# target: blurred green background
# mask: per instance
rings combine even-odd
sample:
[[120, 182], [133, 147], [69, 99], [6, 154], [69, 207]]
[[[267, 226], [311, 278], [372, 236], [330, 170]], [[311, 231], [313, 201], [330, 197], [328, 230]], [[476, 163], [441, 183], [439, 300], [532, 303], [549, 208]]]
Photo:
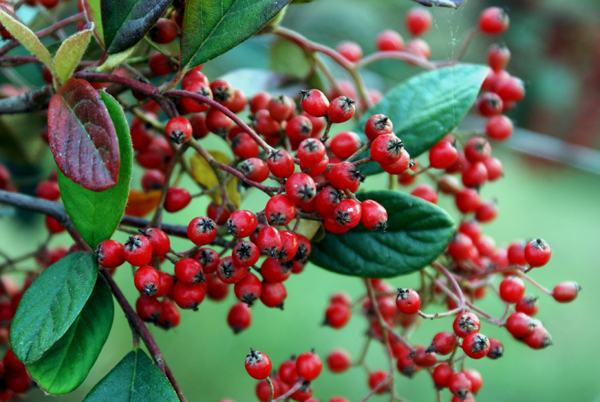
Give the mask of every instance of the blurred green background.
[[[600, 305], [600, 275], [596, 271], [599, 267], [600, 181], [598, 175], [525, 155], [498, 144], [492, 153], [503, 161], [506, 177], [483, 188], [484, 199], [497, 198], [501, 214], [495, 222], [485, 225], [484, 231], [502, 245], [519, 238], [544, 237], [554, 250], [550, 265], [532, 272], [532, 277], [550, 289], [562, 280], [577, 280], [584, 290], [573, 304], [561, 305], [543, 296], [538, 317], [552, 334], [555, 345], [543, 351], [534, 351], [514, 341], [507, 333], [484, 322], [482, 332], [505, 342], [505, 356], [499, 360], [469, 361], [467, 366], [480, 370], [485, 382], [477, 401], [600, 401], [600, 384], [597, 380], [600, 355], [596, 344], [600, 329], [597, 310]], [[515, 55], [508, 71], [529, 81], [527, 98], [511, 115], [519, 124], [574, 143], [595, 147], [598, 143], [600, 113], [593, 113], [594, 107], [600, 109], [600, 90], [583, 77], [600, 75], [599, 6], [598, 0], [560, 1], [467, 1], [459, 10], [433, 9], [434, 27], [424, 38], [431, 44], [433, 60], [451, 59], [466, 31], [474, 25], [479, 11], [492, 4], [510, 7], [512, 29], [501, 38], [477, 37], [466, 56], [467, 61], [484, 62], [486, 48], [496, 40], [506, 42]], [[356, 298], [364, 291], [359, 279], [338, 276], [311, 265], [287, 282], [288, 295], [283, 312], [258, 305], [253, 308], [253, 326], [234, 337], [224, 320], [234, 295], [219, 303], [205, 301], [198, 312], [183, 311], [181, 325], [170, 332], [150, 328], [189, 401], [216, 401], [227, 396], [237, 402], [254, 401], [254, 382], [246, 375], [242, 361], [250, 346], [267, 352], [276, 365], [293, 355], [314, 347], [323, 358], [334, 347], [344, 347], [356, 358], [362, 345], [367, 323], [356, 314], [347, 327], [339, 331], [320, 326], [329, 295], [343, 289]], [[290, 6], [282, 24], [331, 47], [348, 38], [361, 44], [366, 54], [373, 52], [376, 35], [383, 29], [395, 29], [405, 35], [404, 12], [415, 4], [407, 0], [320, 0], [313, 3]], [[79, 401], [131, 348], [131, 335], [123, 314], [117, 311], [112, 332], [100, 357], [84, 384], [72, 394], [54, 399], [60, 401]], [[0, 249], [14, 255], [34, 248], [46, 236], [41, 217], [22, 213], [0, 220]], [[241, 67], [267, 68], [271, 36], [256, 37], [206, 65], [204, 70], [211, 79]], [[323, 402], [337, 394], [355, 402], [361, 399], [368, 390], [363, 372], [359, 368], [340, 375], [325, 372], [314, 384], [314, 396]], [[393, 61], [376, 64], [365, 74], [368, 85], [383, 90], [420, 70]], [[10, 164], [23, 190], [32, 192], [37, 182], [52, 170], [52, 159], [48, 151], [34, 165]], [[429, 376], [422, 372], [411, 380], [398, 376], [398, 393], [412, 402], [436, 400]], [[410, 341], [427, 344], [436, 332], [450, 329], [451, 318], [423, 323]], [[168, 221], [185, 224], [193, 217], [205, 213], [206, 201], [195, 199], [184, 212], [167, 216]], [[124, 266], [114, 275], [132, 304], [136, 300], [131, 270]], [[381, 347], [374, 344], [366, 360], [371, 369], [387, 367]], [[241, 207], [259, 211], [266, 199], [255, 191]], [[492, 314], [501, 315], [502, 305], [491, 295], [481, 305]], [[411, 286], [417, 283], [415, 275], [390, 280], [394, 286]], [[223, 146], [213, 135], [203, 141], [208, 149]], [[38, 390], [27, 395], [27, 401], [49, 400]], [[440, 204], [457, 216], [450, 199], [441, 195]], [[380, 175], [366, 187], [385, 186], [387, 179]], [[174, 241], [174, 249], [187, 249], [190, 242]], [[582, 101], [587, 106], [585, 122], [579, 115]], [[64, 236], [54, 239], [52, 245], [69, 244]], [[375, 401], [388, 400], [386, 395], [371, 399]], [[449, 392], [444, 390], [443, 399], [450, 401]], [[139, 185], [140, 171], [132, 182]]]

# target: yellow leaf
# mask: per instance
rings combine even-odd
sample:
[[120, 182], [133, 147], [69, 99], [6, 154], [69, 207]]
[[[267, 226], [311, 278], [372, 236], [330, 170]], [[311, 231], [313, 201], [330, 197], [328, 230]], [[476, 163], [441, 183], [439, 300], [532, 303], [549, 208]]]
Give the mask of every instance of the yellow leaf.
[[0, 6], [0, 22], [12, 35], [16, 40], [20, 43], [32, 54], [36, 57], [53, 72], [52, 58], [49, 52], [36, 35], [25, 25], [16, 19]]
[[58, 79], [61, 83], [66, 81], [72, 75], [84, 54], [91, 39], [92, 33], [95, 25], [91, 22], [89, 28], [76, 33], [65, 40], [56, 52], [53, 62], [54, 70]]
[[161, 192], [160, 190], [155, 190], [144, 193], [138, 190], [132, 189], [129, 193], [128, 201], [125, 210], [125, 214], [128, 215], [138, 217], [142, 217], [156, 209], [160, 200]]
[[[219, 181], [215, 172], [207, 161], [200, 154], [196, 153], [190, 159], [190, 166], [192, 171], [192, 175], [197, 182], [209, 189], [211, 189], [219, 185]], [[241, 200], [241, 194], [237, 189], [238, 179], [234, 177], [232, 179], [227, 173], [225, 180], [227, 180], [226, 189], [228, 195], [232, 203], [237, 207], [239, 207]], [[227, 155], [219, 151], [209, 151], [212, 157], [217, 161], [223, 164], [228, 164], [232, 161]], [[220, 190], [218, 190], [213, 193], [212, 197], [217, 206], [222, 203]]]
[[110, 55], [108, 57], [103, 64], [93, 70], [99, 72], [112, 71], [130, 56], [137, 48], [137, 44], [135, 46], [121, 52]]
[[297, 229], [296, 233], [304, 235], [307, 239], [312, 240], [320, 227], [321, 227], [321, 223], [317, 221], [302, 219]]

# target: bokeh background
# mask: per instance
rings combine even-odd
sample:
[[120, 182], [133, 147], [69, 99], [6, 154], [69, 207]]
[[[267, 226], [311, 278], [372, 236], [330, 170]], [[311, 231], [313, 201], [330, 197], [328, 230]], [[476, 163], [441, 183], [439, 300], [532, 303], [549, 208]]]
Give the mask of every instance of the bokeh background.
[[[483, 323], [482, 332], [505, 342], [505, 356], [497, 361], [485, 359], [466, 364], [482, 372], [485, 384], [477, 396], [477, 401], [600, 401], [598, 337], [600, 333], [600, 274], [600, 228], [600, 157], [597, 151], [600, 132], [600, 3], [596, 0], [512, 0], [483, 1], [467, 0], [459, 10], [433, 9], [434, 27], [424, 37], [432, 46], [432, 59], [447, 60], [453, 57], [466, 31], [475, 24], [480, 11], [491, 4], [509, 8], [511, 29], [499, 38], [476, 37], [464, 60], [483, 63], [487, 47], [496, 41], [505, 42], [514, 56], [507, 70], [527, 81], [527, 96], [510, 115], [520, 128], [507, 144], [494, 144], [493, 153], [503, 161], [506, 177], [483, 188], [484, 199], [498, 199], [500, 217], [483, 229], [501, 245], [520, 238], [544, 237], [554, 250], [550, 265], [532, 272], [533, 278], [550, 288], [562, 280], [577, 280], [584, 290], [573, 304], [559, 305], [549, 297], [542, 297], [539, 317], [553, 336], [554, 346], [538, 352], [514, 341], [506, 332]], [[250, 346], [267, 352], [276, 365], [291, 356], [314, 347], [323, 358], [334, 347], [344, 347], [355, 357], [359, 356], [367, 324], [357, 313], [346, 328], [339, 331], [320, 326], [329, 295], [343, 289], [356, 298], [363, 292], [361, 280], [333, 274], [308, 264], [304, 272], [286, 282], [289, 295], [283, 311], [255, 306], [251, 328], [234, 337], [224, 320], [234, 295], [219, 303], [205, 301], [198, 312], [183, 311], [181, 325], [168, 333], [152, 327], [157, 341], [189, 401], [216, 401], [226, 396], [238, 402], [255, 400], [253, 381], [246, 375], [242, 361]], [[326, 45], [335, 46], [340, 40], [353, 40], [361, 44], [366, 54], [373, 52], [376, 35], [383, 29], [395, 29], [407, 37], [403, 14], [415, 4], [408, 0], [318, 0], [312, 3], [289, 6], [282, 24]], [[21, 191], [32, 193], [37, 183], [53, 169], [52, 155], [41, 147], [38, 132], [21, 129], [24, 119], [0, 117], [0, 158], [14, 172]], [[273, 62], [273, 36], [258, 36], [205, 65], [204, 71], [212, 79], [239, 68], [267, 69]], [[52, 399], [59, 401], [79, 401], [131, 349], [131, 335], [123, 314], [116, 309], [113, 329], [98, 361], [81, 387], [70, 395]], [[0, 249], [12, 255], [34, 248], [46, 236], [41, 217], [34, 215], [2, 208], [4, 217], [0, 218]], [[354, 401], [360, 400], [368, 390], [362, 369], [353, 369], [339, 376], [325, 372], [314, 384], [314, 395], [322, 402], [337, 394]], [[383, 91], [420, 70], [391, 60], [372, 65], [365, 74], [368, 85]], [[398, 376], [398, 392], [411, 401], [434, 401], [435, 396], [429, 376], [423, 371], [411, 380]], [[34, 67], [0, 71], [0, 82], [18, 82], [31, 86], [40, 85], [39, 71]], [[437, 331], [450, 329], [451, 319], [423, 322], [411, 340], [426, 345]], [[166, 217], [171, 222], [186, 224], [192, 217], [205, 213], [206, 201], [195, 199], [185, 211]], [[124, 266], [114, 275], [132, 304], [136, 299], [131, 270]], [[366, 358], [371, 369], [386, 368], [383, 350], [375, 344]], [[255, 192], [241, 206], [258, 211], [266, 200]], [[490, 296], [481, 305], [492, 314], [501, 315], [502, 305]], [[389, 280], [395, 286], [407, 287], [417, 283], [415, 275]], [[38, 390], [27, 395], [28, 402], [49, 400]], [[218, 138], [202, 139], [208, 149], [223, 147]], [[440, 204], [457, 217], [451, 201], [442, 195]], [[377, 177], [368, 187], [386, 186], [386, 177]], [[69, 244], [66, 238], [58, 236], [51, 245]], [[179, 239], [174, 248], [186, 248], [187, 244]], [[139, 170], [132, 182], [139, 187]], [[444, 391], [443, 400], [451, 400], [448, 391]], [[384, 402], [386, 395], [371, 399]], [[539, 137], [527, 130], [545, 134]]]

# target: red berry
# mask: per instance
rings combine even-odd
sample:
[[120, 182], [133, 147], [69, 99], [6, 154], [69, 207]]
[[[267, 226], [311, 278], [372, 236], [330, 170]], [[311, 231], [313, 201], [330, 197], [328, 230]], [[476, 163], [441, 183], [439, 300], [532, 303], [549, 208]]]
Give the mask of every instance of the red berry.
[[480, 203], [480, 198], [479, 194], [476, 189], [466, 188], [455, 194], [455, 201], [457, 208], [461, 213], [465, 214], [469, 213], [474, 212]]
[[540, 267], [546, 265], [550, 259], [551, 255], [551, 250], [547, 242], [542, 239], [538, 238], [527, 243], [524, 249], [524, 256], [528, 264], [532, 267]]
[[210, 274], [216, 272], [217, 267], [220, 261], [219, 254], [214, 250], [210, 248], [200, 248], [193, 257], [201, 264], [204, 274]]
[[340, 349], [335, 349], [329, 353], [326, 360], [329, 370], [334, 373], [340, 373], [345, 371], [351, 367], [352, 361], [350, 354], [346, 350]]
[[401, 155], [400, 159], [396, 162], [392, 164], [388, 165], [380, 165], [383, 170], [389, 174], [398, 175], [398, 174], [402, 175], [399, 179], [400, 184], [408, 184], [409, 180], [411, 184], [417, 177], [408, 176], [408, 181], [403, 173], [406, 172], [409, 167], [412, 166], [411, 163], [410, 156], [406, 150], [407, 149], [403, 149]]
[[512, 135], [513, 131], [513, 124], [511, 120], [507, 117], [503, 115], [495, 116], [490, 118], [486, 124], [486, 134], [489, 138], [494, 140], [501, 141], [508, 139]]
[[4, 375], [4, 382], [6, 383], [6, 387], [11, 391], [19, 394], [27, 392], [27, 391], [31, 385], [32, 381], [30, 374], [25, 370], [16, 372], [10, 371]]
[[342, 123], [347, 121], [351, 119], [355, 112], [355, 101], [348, 97], [344, 96], [340, 96], [332, 100], [329, 106], [327, 114], [329, 121], [333, 123]]
[[260, 298], [261, 302], [267, 307], [272, 308], [277, 307], [283, 309], [283, 303], [287, 295], [287, 291], [284, 284], [280, 282], [263, 282], [262, 287], [262, 292]]
[[471, 390], [472, 385], [467, 375], [461, 372], [452, 375], [448, 382], [448, 387], [451, 393], [456, 396], [462, 401], [467, 397], [467, 395]]
[[465, 156], [470, 163], [482, 162], [491, 156], [491, 147], [487, 140], [481, 137], [474, 137], [469, 139], [465, 145], [465, 150], [464, 148]]
[[269, 257], [262, 262], [260, 273], [265, 281], [275, 283], [279, 282], [283, 282], [289, 278], [293, 264], [287, 263], [283, 263], [279, 261]]
[[263, 160], [253, 157], [251, 157], [241, 162], [238, 166], [238, 169], [243, 173], [245, 177], [256, 182], [261, 183], [267, 179], [269, 175], [269, 169], [267, 164]]
[[236, 334], [248, 328], [252, 321], [252, 317], [250, 308], [246, 304], [242, 302], [238, 302], [232, 306], [228, 313], [227, 320], [229, 326], [234, 332]]
[[368, 379], [368, 384], [370, 389], [373, 390], [378, 387], [378, 389], [374, 394], [382, 394], [389, 391], [389, 383], [390, 379], [388, 377], [388, 372], [381, 370], [377, 370], [370, 373]]
[[[232, 141], [232, 150], [234, 154], [242, 159], [249, 159], [251, 158], [256, 159], [259, 153], [259, 147], [252, 137], [246, 133], [239, 133]], [[267, 170], [267, 178], [268, 176], [268, 168]]]
[[453, 369], [445, 363], [441, 363], [433, 370], [432, 374], [432, 378], [436, 387], [440, 388], [444, 388], [448, 386], [450, 379], [454, 373]]
[[372, 159], [382, 165], [390, 165], [395, 163], [402, 157], [403, 143], [395, 134], [383, 134], [376, 138], [371, 145], [370, 151], [370, 155]]
[[511, 102], [519, 102], [524, 98], [525, 94], [525, 90], [523, 81], [515, 77], [511, 77], [503, 81], [498, 84], [496, 91], [505, 104], [509, 104]]
[[261, 229], [257, 237], [257, 245], [260, 252], [265, 254], [273, 258], [275, 258], [281, 250], [282, 246], [282, 242], [281, 237], [279, 231], [275, 228], [271, 226], [267, 226]]
[[485, 117], [490, 117], [499, 115], [503, 111], [504, 105], [502, 98], [498, 94], [491, 92], [487, 92], [480, 96], [477, 100], [477, 106], [480, 114]]
[[344, 327], [350, 319], [352, 314], [350, 307], [345, 304], [339, 303], [333, 303], [328, 306], [325, 312], [325, 316], [324, 325], [327, 325], [335, 329], [339, 329]]
[[253, 242], [243, 241], [235, 245], [232, 251], [232, 257], [235, 264], [238, 265], [248, 267], [254, 265], [258, 260], [260, 256], [260, 253], [257, 246]]
[[165, 18], [160, 18], [152, 28], [149, 32], [150, 39], [154, 42], [160, 44], [166, 44], [171, 42], [175, 40], [178, 34], [178, 28], [175, 22]]
[[169, 187], [166, 196], [164, 205], [164, 209], [168, 212], [173, 213], [181, 210], [187, 206], [191, 201], [191, 197], [188, 190], [184, 188], [180, 187]]
[[331, 185], [339, 190], [345, 190], [349, 189], [363, 181], [365, 177], [352, 163], [348, 162], [341, 162], [335, 165], [334, 165], [329, 174], [329, 180]]
[[153, 297], [142, 295], [137, 298], [136, 304], [136, 312], [141, 319], [146, 322], [156, 322], [162, 311], [160, 301]]
[[493, 360], [497, 359], [503, 356], [504, 352], [504, 347], [502, 343], [496, 339], [490, 338], [489, 337], [490, 344], [490, 348], [488, 352], [487, 357]]
[[261, 296], [262, 288], [262, 284], [258, 277], [249, 271], [241, 280], [235, 283], [234, 288], [234, 292], [237, 298], [241, 301], [245, 303], [249, 306], [252, 306], [255, 301]]
[[313, 131], [313, 125], [310, 119], [306, 116], [302, 115], [298, 115], [289, 120], [285, 126], [285, 130], [286, 134], [290, 140], [299, 142], [306, 139], [310, 137]]
[[403, 313], [409, 315], [416, 314], [419, 310], [421, 302], [420, 297], [418, 293], [412, 289], [406, 289], [398, 288], [398, 294], [396, 298], [396, 305], [399, 311]]
[[473, 359], [480, 359], [484, 357], [488, 354], [490, 347], [490, 343], [487, 337], [480, 333], [473, 333], [466, 336], [463, 341], [462, 346], [463, 350], [467, 356]]
[[175, 275], [179, 281], [186, 285], [191, 286], [195, 285], [201, 282], [205, 282], [204, 275], [201, 264], [194, 259], [190, 258], [183, 258], [176, 263], [174, 269]]
[[426, 59], [429, 59], [431, 55], [431, 50], [429, 44], [424, 40], [420, 38], [414, 38], [408, 42], [405, 50], [408, 52]]
[[288, 385], [292, 385], [298, 380], [298, 376], [296, 372], [296, 365], [295, 358], [291, 359], [293, 360], [288, 360], [283, 362], [279, 367], [278, 372], [281, 380]]
[[307, 260], [311, 252], [311, 245], [309, 240], [303, 234], [295, 233], [298, 241], [298, 248], [293, 260], [305, 263]]
[[364, 131], [367, 137], [370, 141], [374, 141], [379, 135], [389, 134], [393, 133], [393, 125], [391, 120], [386, 116], [382, 114], [377, 114], [370, 117], [365, 124]]
[[458, 157], [457, 151], [454, 145], [447, 141], [440, 141], [430, 149], [429, 156], [429, 160], [430, 164], [433, 168], [440, 169], [445, 169], [453, 165], [456, 161]]
[[309, 202], [316, 196], [316, 185], [312, 177], [304, 173], [293, 173], [287, 180], [285, 184], [286, 193], [289, 199], [296, 204], [301, 204]]
[[432, 24], [432, 17], [430, 12], [422, 8], [414, 7], [407, 13], [406, 18], [406, 25], [408, 30], [412, 35], [417, 36], [421, 35], [427, 32], [430, 28]]
[[487, 235], [483, 235], [475, 242], [475, 246], [478, 251], [480, 256], [489, 257], [487, 258], [492, 258], [496, 251], [496, 245], [494, 239]]
[[505, 31], [509, 26], [509, 17], [503, 9], [496, 7], [491, 7], [486, 9], [481, 13], [479, 21], [479, 26], [480, 30], [487, 34], [499, 34]]
[[449, 332], [440, 332], [435, 335], [430, 346], [428, 350], [435, 352], [442, 355], [447, 355], [451, 353], [454, 349], [456, 345], [456, 334]]
[[525, 285], [523, 281], [518, 277], [508, 277], [503, 280], [500, 284], [499, 289], [500, 298], [504, 301], [508, 303], [517, 303], [523, 296], [525, 292]]
[[20, 360], [19, 361], [10, 347], [5, 354], [3, 358], [4, 367], [6, 372], [19, 372], [27, 370], [25, 366]]
[[286, 96], [281, 95], [271, 98], [268, 104], [268, 110], [270, 115], [275, 121], [280, 122], [288, 119], [288, 117], [293, 111], [294, 107], [294, 103], [292, 99]]
[[156, 298], [166, 296], [170, 292], [174, 285], [174, 279], [172, 275], [163, 271], [158, 271], [159, 277], [158, 289], [154, 296]]
[[299, 355], [296, 360], [296, 371], [298, 375], [308, 381], [312, 381], [317, 378], [320, 374], [322, 370], [322, 362], [320, 358], [316, 353], [312, 352], [306, 352]]
[[147, 264], [150, 262], [152, 255], [152, 246], [148, 238], [142, 235], [135, 235], [128, 238], [124, 245], [124, 256], [126, 261], [132, 265], [137, 266], [142, 266]]
[[[194, 81], [185, 86], [185, 82], [182, 88], [186, 91], [212, 99], [213, 95], [208, 83], [200, 81]], [[198, 113], [203, 112], [209, 109], [210, 105], [204, 102], [188, 97], [182, 97], [181, 100], [182, 105], [188, 110], [193, 113]]]
[[556, 285], [552, 293], [553, 298], [557, 301], [561, 303], [565, 303], [573, 301], [577, 296], [581, 288], [576, 282], [569, 281], [571, 282], [563, 282]]
[[542, 349], [548, 346], [552, 345], [552, 339], [549, 333], [545, 328], [541, 326], [537, 326], [527, 335], [522, 339], [530, 348], [538, 350], [538, 349]]
[[142, 189], [147, 192], [154, 190], [160, 190], [164, 184], [165, 180], [165, 176], [164, 173], [157, 169], [149, 169], [143, 174], [141, 181]]
[[525, 257], [524, 248], [525, 250], [526, 243], [522, 241], [515, 241], [508, 246], [507, 255], [509, 263], [515, 265], [520, 265], [522, 266], [527, 265], [527, 261]]
[[336, 205], [334, 209], [333, 216], [337, 224], [342, 227], [346, 229], [350, 229], [356, 226], [361, 220], [362, 212], [361, 203], [353, 199], [345, 199]]
[[385, 30], [380, 33], [377, 38], [376, 46], [379, 51], [402, 51], [404, 48], [404, 41], [402, 37], [398, 32], [391, 30]]
[[481, 375], [477, 370], [473, 369], [466, 369], [462, 371], [469, 379], [471, 383], [471, 391], [474, 395], [475, 394], [480, 390], [483, 384], [483, 380]]
[[521, 312], [517, 312], [510, 315], [507, 319], [506, 324], [506, 328], [511, 335], [518, 339], [523, 338], [533, 331], [534, 326], [535, 328], [535, 324], [529, 316]]
[[301, 106], [304, 111], [309, 114], [315, 117], [321, 117], [326, 115], [329, 107], [329, 102], [325, 95], [320, 91], [316, 89], [309, 90], [305, 90], [301, 91]]
[[505, 69], [510, 59], [511, 54], [509, 49], [503, 45], [494, 44], [489, 47], [488, 53], [488, 64], [493, 70], [497, 72], [501, 71]]
[[410, 194], [414, 196], [425, 200], [433, 204], [437, 204], [438, 198], [437, 192], [434, 188], [427, 184], [421, 184], [414, 188]]
[[233, 89], [230, 84], [226, 81], [218, 79], [214, 81], [210, 84], [210, 88], [214, 98], [214, 100], [226, 106], [230, 106], [229, 105], [233, 99], [234, 93]]
[[473, 247], [473, 243], [470, 237], [460, 232], [456, 232], [450, 241], [448, 245], [448, 254], [455, 260], [457, 261], [470, 260]]
[[244, 110], [246, 106], [248, 101], [244, 92], [240, 89], [235, 89], [234, 92], [233, 99], [227, 106], [230, 111], [237, 114]]
[[277, 254], [275, 258], [281, 262], [286, 262], [292, 260], [296, 254], [298, 247], [298, 241], [296, 236], [293, 232], [287, 231], [280, 231], [279, 233], [282, 245], [281, 249]]
[[226, 284], [230, 284], [238, 282], [244, 278], [248, 271], [248, 268], [237, 265], [234, 263], [232, 257], [226, 257], [221, 259], [217, 267], [216, 272], [220, 280]]
[[194, 244], [198, 246], [202, 246], [210, 244], [216, 237], [217, 233], [217, 226], [215, 222], [211, 219], [207, 217], [196, 217], [190, 221], [187, 230], [187, 236]]
[[269, 169], [274, 176], [281, 178], [286, 178], [290, 176], [294, 171], [294, 162], [291, 156], [287, 151], [283, 150], [273, 150], [268, 155], [267, 162]]
[[455, 334], [460, 337], [464, 338], [468, 335], [479, 332], [480, 326], [480, 321], [478, 317], [473, 313], [469, 312], [465, 312], [458, 315], [455, 319], [453, 323], [453, 329]]
[[424, 347], [416, 347], [413, 358], [415, 364], [421, 367], [433, 367], [437, 362], [437, 356], [435, 352], [429, 351]]
[[170, 247], [170, 240], [167, 234], [163, 231], [155, 228], [151, 228], [147, 230], [146, 229], [145, 234], [148, 238], [152, 246], [152, 256], [161, 256], [165, 254], [169, 251]]
[[300, 402], [304, 401], [309, 402], [311, 398], [313, 390], [312, 383], [309, 381], [304, 381], [300, 388], [291, 395], [290, 398], [291, 399], [295, 401], [300, 401]]
[[363, 53], [362, 49], [358, 43], [351, 41], [343, 41], [337, 46], [336, 50], [347, 60], [353, 63], [358, 62], [362, 57]]
[[45, 219], [45, 223], [46, 227], [50, 233], [54, 233], [54, 234], [63, 232], [65, 229], [60, 223], [58, 220], [50, 216], [46, 216]]
[[125, 262], [124, 247], [122, 244], [114, 240], [105, 240], [100, 243], [96, 249], [95, 254], [99, 264], [107, 268], [115, 268], [121, 265]]
[[331, 186], [327, 186], [320, 191], [316, 198], [317, 202], [317, 208], [322, 216], [327, 216], [333, 214], [335, 208], [342, 200], [346, 198], [344, 192], [337, 189]]
[[245, 210], [239, 210], [232, 213], [227, 221], [227, 231], [232, 235], [237, 238], [243, 238], [249, 236], [256, 229], [258, 222], [255, 214], [249, 211]]
[[299, 144], [298, 149], [298, 157], [303, 165], [307, 167], [311, 167], [317, 164], [322, 161], [325, 156], [326, 152], [325, 146], [323, 144], [319, 139], [309, 138], [304, 140]]
[[500, 160], [494, 157], [489, 157], [483, 161], [487, 171], [488, 175], [488, 181], [494, 181], [501, 177], [503, 172], [503, 168]]
[[175, 70], [175, 64], [170, 61], [168, 57], [160, 53], [161, 52], [156, 51], [149, 57], [148, 64], [149, 67], [152, 72], [153, 73], [158, 76], [161, 76], [169, 74]]
[[365, 229], [372, 231], [377, 230], [384, 232], [387, 228], [388, 216], [386, 209], [380, 204], [375, 201], [371, 200], [366, 200], [361, 203], [362, 214], [361, 212], [361, 223]]
[[268, 356], [263, 352], [257, 351], [251, 349], [250, 353], [246, 356], [245, 361], [245, 367], [249, 375], [253, 378], [259, 380], [263, 380], [267, 378], [271, 373], [272, 365], [270, 360]]
[[205, 277], [207, 282], [207, 296], [212, 300], [216, 301], [220, 301], [226, 298], [229, 292], [229, 286], [223, 282], [214, 274], [210, 274]]
[[191, 309], [194, 311], [198, 311], [198, 306], [204, 299], [206, 294], [207, 286], [205, 282], [203, 282], [190, 286], [178, 281], [173, 288], [173, 299], [178, 306], [183, 309]]
[[268, 108], [269, 103], [271, 99], [271, 95], [266, 92], [261, 91], [257, 93], [251, 98], [250, 103], [250, 109], [251, 113], [256, 113], [260, 110], [264, 110]]
[[271, 383], [273, 387], [273, 394], [271, 397], [271, 387], [266, 380], [262, 380], [256, 384], [255, 392], [258, 400], [261, 402], [266, 402], [272, 399], [269, 398], [276, 398], [281, 395], [281, 390], [278, 382], [272, 380]]
[[52, 201], [57, 201], [60, 197], [60, 190], [57, 181], [44, 181], [39, 183], [36, 189], [36, 197]]
[[411, 378], [423, 368], [416, 365], [408, 350], [404, 350], [399, 354], [397, 362], [397, 367], [400, 373], [405, 376]]
[[157, 321], [157, 325], [164, 329], [168, 329], [173, 328], [178, 326], [180, 322], [180, 313], [175, 304], [171, 300], [167, 299], [163, 299], [161, 302], [161, 313]]
[[191, 123], [186, 118], [181, 116], [177, 116], [170, 119], [167, 123], [165, 130], [165, 134], [170, 140], [176, 144], [181, 144], [187, 142], [191, 138], [193, 129]]
[[335, 135], [331, 140], [330, 145], [330, 149], [333, 154], [339, 158], [343, 159], [347, 159], [352, 155], [359, 149], [360, 145], [360, 140], [357, 134], [353, 132], [348, 131], [344, 131]]
[[476, 162], [467, 167], [462, 173], [462, 181], [465, 187], [478, 187], [485, 183], [488, 178], [487, 174], [487, 170], [485, 166], [482, 162]]
[[146, 265], [137, 269], [134, 276], [134, 283], [137, 290], [142, 294], [149, 296], [153, 296], [157, 292], [160, 280], [160, 278], [157, 270], [150, 266]]
[[515, 309], [517, 312], [521, 312], [531, 317], [535, 316], [539, 309], [539, 301], [537, 297], [531, 296], [524, 296], [515, 304]]

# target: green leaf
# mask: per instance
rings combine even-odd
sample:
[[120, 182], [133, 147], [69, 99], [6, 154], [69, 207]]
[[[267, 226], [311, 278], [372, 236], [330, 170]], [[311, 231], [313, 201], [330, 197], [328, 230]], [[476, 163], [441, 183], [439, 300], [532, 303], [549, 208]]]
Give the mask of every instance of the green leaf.
[[10, 340], [13, 351], [17, 358], [25, 364], [30, 364], [36, 361], [58, 341], [67, 331], [77, 318], [91, 294], [98, 275], [98, 263], [92, 254], [81, 252], [75, 252], [66, 256], [49, 267], [39, 275], [23, 295], [11, 324]]
[[109, 54], [113, 54], [121, 52], [133, 46], [140, 41], [149, 30], [153, 27], [172, 0], [100, 0], [103, 28], [104, 42]]
[[110, 332], [113, 320], [114, 310], [111, 291], [105, 279], [100, 277], [96, 282], [93, 292], [77, 318], [66, 333], [38, 360], [32, 364], [27, 366], [28, 371], [40, 387], [47, 393], [55, 395], [60, 395], [68, 393], [74, 390], [84, 381], [97, 358]]
[[99, 192], [88, 190], [72, 181], [58, 169], [58, 180], [62, 199], [68, 214], [76, 228], [89, 246], [94, 250], [100, 242], [110, 238], [116, 229], [123, 215], [129, 192], [129, 188], [132, 172], [133, 154], [128, 125], [123, 112], [118, 102], [111, 96], [103, 91], [99, 93], [107, 109], [114, 126], [118, 138], [120, 155], [120, 167], [117, 184], [107, 190]]
[[90, 23], [86, 28], [76, 33], [64, 40], [54, 56], [53, 63], [55, 73], [60, 82], [65, 82], [72, 75], [84, 54], [91, 39], [94, 24]]
[[251, 1], [223, 0], [216, 2], [212, 0], [187, 0], [181, 38], [181, 61], [182, 71], [199, 65], [224, 53], [246, 40], [256, 33], [278, 14], [291, 0], [257, 0]]
[[322, 241], [313, 244], [309, 259], [317, 265], [331, 271], [347, 275], [374, 278], [392, 277], [407, 274], [421, 269], [431, 263], [444, 251], [454, 232], [454, 221], [442, 208], [416, 197], [389, 190], [382, 190], [355, 194], [359, 200], [373, 199], [386, 208], [388, 215], [388, 225], [386, 233], [368, 231], [360, 225], [343, 235], [327, 233]]
[[[354, 129], [365, 140], [364, 126], [368, 118], [375, 114], [384, 114], [392, 120], [395, 134], [403, 140], [406, 149], [413, 159], [429, 149], [457, 126], [472, 106], [475, 101], [484, 80], [489, 70], [487, 66], [468, 64], [461, 64], [454, 66], [446, 67], [414, 76], [388, 91], [380, 102], [366, 113]], [[383, 171], [377, 163], [370, 163], [363, 166], [360, 170], [367, 175], [375, 174]]]
[[7, 9], [0, 7], [0, 22], [12, 35], [15, 39], [27, 49], [30, 53], [36, 57], [53, 72], [52, 61], [50, 53], [31, 29], [30, 29], [13, 15], [11, 15]]
[[83, 0], [84, 9], [86, 16], [86, 20], [94, 23], [94, 34], [100, 45], [104, 48], [106, 48], [104, 41], [104, 34], [102, 21], [101, 6], [101, 0]]
[[132, 351], [92, 389], [83, 402], [178, 402], [178, 397], [167, 379], [140, 348]]

